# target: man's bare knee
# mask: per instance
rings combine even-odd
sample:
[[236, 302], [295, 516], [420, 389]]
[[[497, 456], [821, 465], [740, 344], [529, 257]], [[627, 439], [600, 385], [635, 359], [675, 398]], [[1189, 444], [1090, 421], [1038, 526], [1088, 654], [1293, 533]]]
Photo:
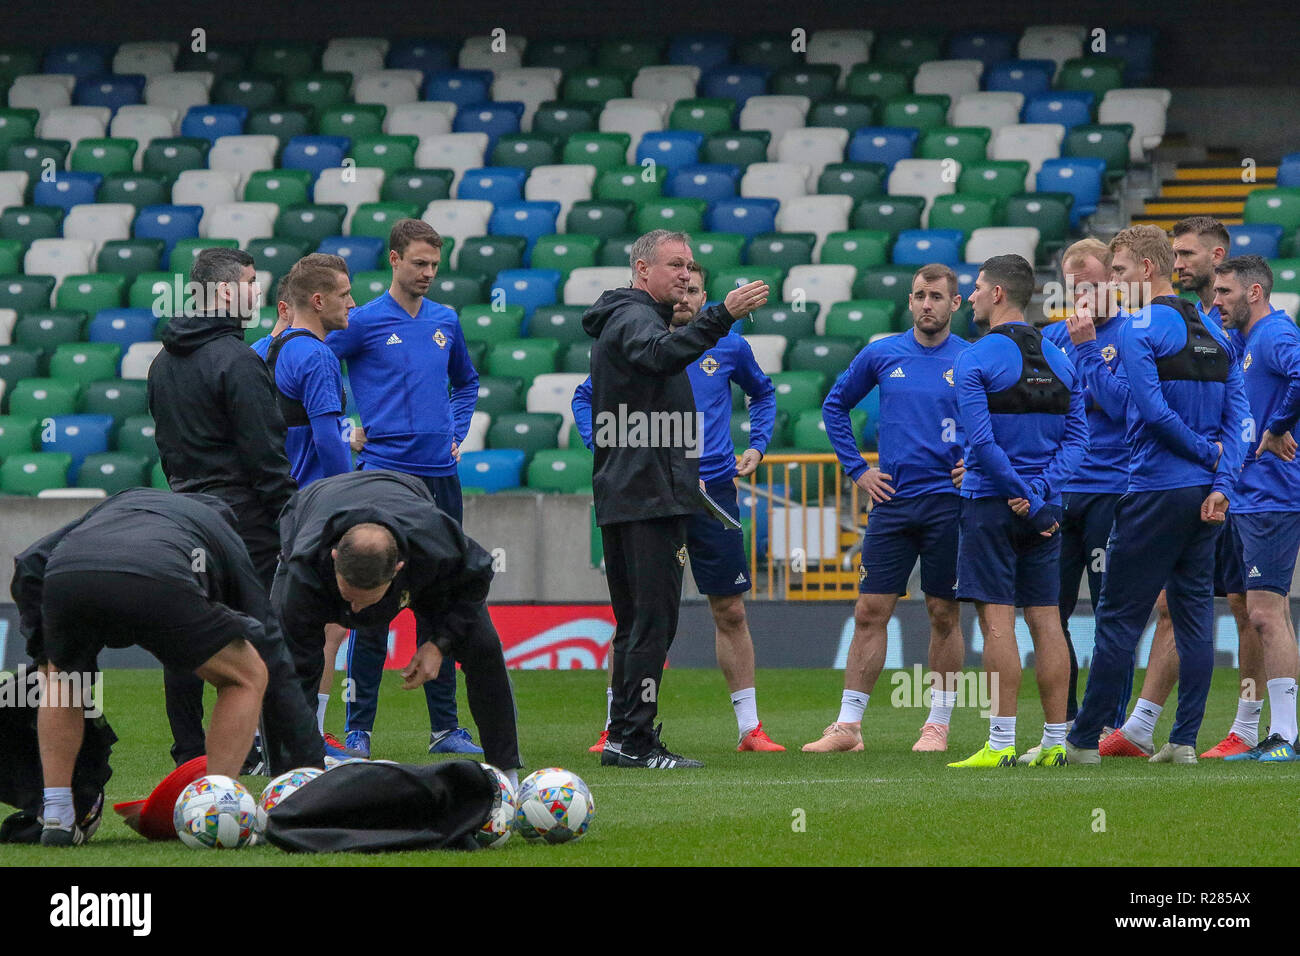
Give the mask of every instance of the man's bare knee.
[[746, 615], [743, 600], [740, 596], [730, 597], [711, 601], [711, 607], [716, 627], [724, 632], [733, 633], [743, 628], [746, 623]]
[[892, 613], [894, 603], [888, 595], [861, 595], [855, 605], [854, 619], [857, 628], [870, 629], [883, 627], [887, 625]]

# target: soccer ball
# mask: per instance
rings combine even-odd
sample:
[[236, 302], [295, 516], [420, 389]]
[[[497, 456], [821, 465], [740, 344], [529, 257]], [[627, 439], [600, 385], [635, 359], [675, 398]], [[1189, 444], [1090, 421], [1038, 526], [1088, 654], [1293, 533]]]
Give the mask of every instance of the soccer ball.
[[485, 772], [496, 780], [497, 790], [488, 820], [478, 832], [474, 836], [481, 847], [494, 848], [503, 846], [510, 837], [516, 812], [516, 793], [507, 776], [495, 767], [485, 763], [479, 763]]
[[183, 843], [192, 848], [232, 849], [250, 845], [260, 831], [257, 802], [249, 791], [236, 780], [222, 775], [209, 775], [194, 781], [180, 794], [174, 807], [173, 820], [177, 834]]
[[563, 843], [579, 839], [586, 831], [596, 812], [591, 792], [583, 780], [575, 774], [561, 768], [546, 768], [532, 773], [522, 782], [518, 794], [514, 828], [529, 841], [542, 840], [549, 843]]
[[258, 801], [258, 832], [265, 832], [268, 813], [304, 785], [324, 773], [320, 768], [306, 767], [289, 771], [273, 779], [263, 790]]

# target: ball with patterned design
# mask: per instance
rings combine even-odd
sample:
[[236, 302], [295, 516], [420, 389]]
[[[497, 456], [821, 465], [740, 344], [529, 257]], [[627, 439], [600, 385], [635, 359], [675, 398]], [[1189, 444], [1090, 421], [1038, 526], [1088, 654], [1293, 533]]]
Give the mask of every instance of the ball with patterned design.
[[582, 779], [575, 774], [562, 768], [551, 767], [539, 770], [531, 774], [521, 783], [518, 794], [514, 829], [530, 841], [542, 841], [554, 844], [576, 841], [585, 834], [595, 813], [594, 800], [588, 787]]
[[499, 848], [509, 840], [513, 827], [516, 810], [516, 792], [509, 779], [503, 772], [490, 764], [480, 763], [480, 767], [492, 778], [496, 786], [492, 808], [487, 821], [475, 835], [477, 842], [485, 848]]
[[273, 779], [263, 790], [258, 801], [259, 831], [264, 832], [268, 813], [307, 783], [324, 773], [321, 768], [305, 767], [289, 771]]
[[178, 836], [185, 845], [198, 849], [233, 849], [251, 845], [261, 831], [257, 801], [247, 789], [235, 779], [220, 775], [207, 775], [193, 782], [182, 791], [174, 806], [173, 821]]

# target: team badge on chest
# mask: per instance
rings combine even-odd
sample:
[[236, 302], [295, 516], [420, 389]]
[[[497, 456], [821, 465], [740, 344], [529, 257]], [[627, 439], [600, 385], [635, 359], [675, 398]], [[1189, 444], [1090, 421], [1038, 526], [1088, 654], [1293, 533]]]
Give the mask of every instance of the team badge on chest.
[[1109, 363], [1115, 360], [1117, 354], [1117, 350], [1114, 345], [1106, 345], [1101, 350], [1101, 354], [1105, 362]]
[[439, 329], [433, 334], [432, 339], [435, 343], [441, 349], [446, 347], [447, 339], [443, 332]]
[[944, 379], [949, 386], [954, 386], [954, 372], [952, 368], [948, 368], [943, 374]]
[[714, 359], [712, 355], [706, 355], [700, 364], [700, 368], [705, 371], [707, 375], [712, 376], [720, 367], [718, 362]]
[[1242, 363], [1242, 367], [1243, 371], [1248, 370], [1251, 366], [1253, 362], [1253, 358], [1251, 353], [1247, 353]]

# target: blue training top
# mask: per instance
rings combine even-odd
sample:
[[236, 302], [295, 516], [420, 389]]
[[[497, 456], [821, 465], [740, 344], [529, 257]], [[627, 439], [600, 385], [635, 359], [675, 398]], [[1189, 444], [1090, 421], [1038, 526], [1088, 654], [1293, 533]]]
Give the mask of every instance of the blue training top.
[[1241, 430], [1244, 461], [1230, 508], [1236, 513], [1300, 512], [1300, 458], [1287, 463], [1269, 451], [1258, 459], [1254, 454], [1265, 430], [1279, 436], [1293, 430], [1300, 415], [1300, 330], [1284, 311], [1275, 309], [1257, 322], [1244, 339], [1242, 366], [1245, 392], [1250, 411], [1250, 419]]
[[290, 425], [286, 432], [285, 451], [291, 465], [291, 472], [300, 489], [316, 480], [352, 470], [350, 450], [342, 435], [342, 378], [338, 359], [326, 345], [312, 334], [296, 334], [285, 339], [277, 357], [275, 372], [276, 387], [285, 397], [301, 403], [310, 421], [309, 425]]

